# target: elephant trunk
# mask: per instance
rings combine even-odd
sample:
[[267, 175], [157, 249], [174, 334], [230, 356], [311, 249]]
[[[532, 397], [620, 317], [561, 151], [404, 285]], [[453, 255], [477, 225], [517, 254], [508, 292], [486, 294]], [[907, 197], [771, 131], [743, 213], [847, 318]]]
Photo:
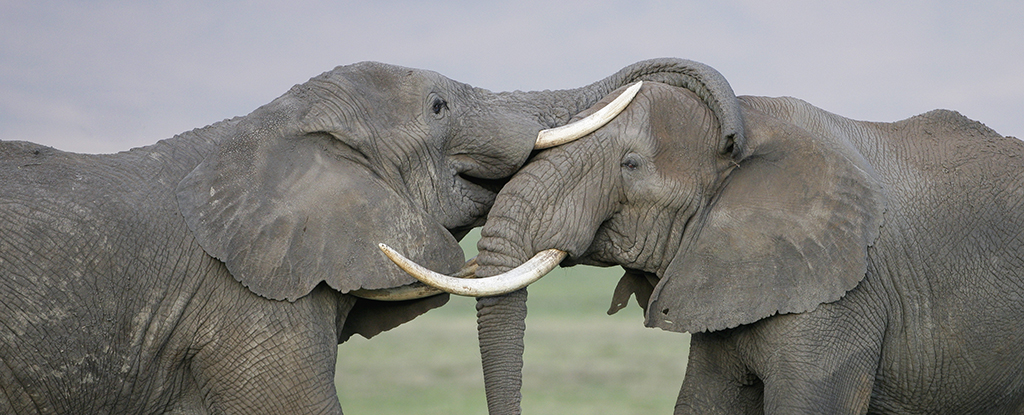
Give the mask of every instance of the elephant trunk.
[[[489, 415], [511, 415], [520, 413], [525, 324], [527, 312], [527, 290], [524, 288], [514, 292], [498, 296], [477, 298], [478, 336]], [[519, 265], [531, 256], [515, 241], [508, 239], [506, 234], [484, 236], [478, 244], [482, 251], [477, 258], [477, 277], [488, 277], [504, 273]], [[489, 226], [502, 228], [507, 230], [524, 228], [524, 224], [512, 223], [496, 226], [499, 222], [507, 219], [490, 218]], [[526, 233], [512, 233], [512, 235], [523, 235]]]
[[478, 334], [488, 408], [488, 413], [492, 415], [503, 415], [520, 414], [523, 359], [527, 292], [526, 288], [500, 296], [479, 298], [477, 302]]
[[[489, 297], [481, 297], [477, 300], [478, 336], [489, 415], [513, 415], [521, 413], [521, 396], [525, 325], [527, 310], [527, 289], [523, 288], [511, 293]], [[527, 258], [526, 253], [514, 254], [486, 249], [477, 257], [478, 267], [477, 277], [487, 277], [507, 272]], [[491, 238], [492, 242], [499, 242], [503, 239]], [[512, 248], [513, 244], [502, 244], [506, 247]], [[485, 244], [486, 238], [480, 240]]]
[[576, 114], [590, 107], [613, 91], [623, 86], [639, 81], [650, 81], [663, 83], [688, 89], [694, 92], [713, 109], [722, 125], [723, 134], [742, 137], [742, 121], [739, 105], [727, 80], [715, 69], [702, 63], [689, 60], [673, 58], [661, 58], [642, 61], [630, 65], [603, 79], [583, 87], [556, 91], [507, 92], [502, 94], [519, 95], [512, 101], [521, 102], [531, 102], [536, 109], [536, 119], [549, 128], [564, 125]]
[[[536, 254], [553, 248], [563, 253], [558, 258], [564, 258], [566, 254], [581, 255], [590, 242], [596, 228], [611, 210], [611, 203], [601, 203], [606, 198], [596, 197], [587, 198], [587, 203], [574, 206], [587, 215], [571, 215], [563, 210], [569, 208], [566, 203], [558, 203], [552, 200], [570, 193], [562, 189], [545, 189], [543, 185], [557, 182], [555, 178], [536, 171], [550, 163], [560, 163], [565, 160], [550, 160], [552, 154], [562, 157], [568, 155], [559, 148], [538, 156], [544, 166], [529, 164], [521, 170], [524, 174], [515, 177], [499, 195], [478, 242], [477, 277], [489, 277], [505, 273], [521, 265]], [[490, 414], [519, 414], [522, 375], [527, 292], [523, 289], [506, 295], [479, 298], [477, 302], [478, 331], [487, 397]], [[574, 178], [584, 170], [585, 166], [575, 166], [557, 172]], [[566, 185], [571, 187], [573, 180], [562, 180]]]

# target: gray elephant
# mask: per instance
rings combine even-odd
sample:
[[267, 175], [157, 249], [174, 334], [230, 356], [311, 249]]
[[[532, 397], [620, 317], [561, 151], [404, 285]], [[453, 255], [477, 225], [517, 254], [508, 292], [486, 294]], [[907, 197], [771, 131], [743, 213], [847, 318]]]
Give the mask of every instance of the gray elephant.
[[[630, 106], [610, 123], [585, 138], [538, 154], [503, 187], [482, 231], [477, 260], [481, 277], [502, 274], [541, 252], [571, 264], [622, 265], [627, 271], [614, 294], [611, 312], [619, 310], [633, 294], [644, 309], [646, 326], [692, 334], [688, 368], [674, 411], [678, 414], [1022, 413], [1024, 409], [1024, 155], [1024, 144], [951, 111], [938, 110], [893, 123], [861, 122], [837, 116], [794, 98], [732, 97], [725, 87], [710, 106], [705, 92], [648, 82]], [[482, 313], [526, 314], [501, 296], [480, 300]], [[517, 357], [483, 352], [484, 364], [515, 366]], [[703, 77], [707, 85], [725, 85], [719, 73], [707, 70]], [[510, 375], [502, 387], [518, 390], [518, 379]], [[481, 326], [481, 333], [498, 332], [498, 328]], [[424, 279], [444, 281], [428, 272]]]
[[227, 120], [145, 147], [110, 155], [73, 154], [25, 142], [0, 142], [0, 391], [0, 413], [342, 413], [333, 382], [337, 345], [356, 333], [368, 338], [447, 302], [447, 294], [424, 288], [390, 264], [374, 245], [381, 240], [407, 251], [415, 259], [445, 272], [458, 272], [464, 261], [457, 240], [484, 220], [499, 187], [532, 153], [539, 131], [558, 126], [636, 76], [674, 70], [670, 67], [641, 65], [584, 88], [559, 91], [494, 93], [447, 79], [437, 73], [376, 63], [362, 63], [334, 69], [314, 78], [246, 116]]

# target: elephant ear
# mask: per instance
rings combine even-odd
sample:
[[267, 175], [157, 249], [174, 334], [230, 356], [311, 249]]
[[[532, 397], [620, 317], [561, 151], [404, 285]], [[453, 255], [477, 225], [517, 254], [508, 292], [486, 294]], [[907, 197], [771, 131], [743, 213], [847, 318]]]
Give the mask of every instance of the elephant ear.
[[305, 295], [323, 281], [338, 291], [398, 287], [415, 281], [396, 267], [379, 251], [377, 244], [382, 242], [398, 249], [426, 266], [450, 273], [456, 271], [463, 261], [461, 249], [450, 233], [372, 171], [354, 150], [339, 139], [340, 134], [321, 132], [304, 118], [313, 113], [304, 102], [288, 94], [254, 112], [240, 122], [236, 134], [225, 141], [177, 185], [177, 197], [180, 211], [198, 243], [210, 255], [223, 261], [232, 275], [257, 295], [272, 299], [293, 301]]
[[680, 332], [716, 331], [754, 322], [775, 314], [798, 313], [813, 310], [820, 304], [836, 301], [865, 277], [868, 246], [873, 244], [882, 224], [885, 205], [884, 190], [872, 167], [852, 145], [841, 137], [822, 137], [745, 107], [744, 118], [748, 154], [730, 174], [719, 193], [699, 215], [695, 237], [686, 238], [653, 292], [647, 311], [647, 326]]

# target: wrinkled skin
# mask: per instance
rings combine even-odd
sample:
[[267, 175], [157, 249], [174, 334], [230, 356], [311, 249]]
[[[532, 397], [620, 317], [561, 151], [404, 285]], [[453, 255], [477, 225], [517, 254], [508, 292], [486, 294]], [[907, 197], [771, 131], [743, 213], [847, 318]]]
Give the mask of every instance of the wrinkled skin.
[[110, 155], [73, 154], [25, 142], [0, 142], [0, 392], [0, 413], [178, 413], [263, 414], [342, 413], [333, 382], [337, 345], [357, 333], [368, 338], [447, 302], [447, 294], [403, 302], [376, 302], [353, 297], [352, 290], [400, 287], [415, 281], [389, 264], [375, 244], [384, 242], [443, 272], [455, 272], [464, 261], [456, 240], [484, 220], [501, 179], [509, 176], [528, 158], [539, 130], [560, 125], [621, 84], [564, 91], [494, 93], [447, 79], [437, 73], [376, 63], [342, 66], [312, 79], [246, 116], [228, 120], [145, 147]]
[[630, 106], [607, 126], [576, 142], [541, 152], [514, 176], [497, 197], [479, 243], [481, 268], [506, 269], [549, 247], [568, 251], [570, 264], [620, 265], [628, 270], [615, 291], [611, 313], [623, 307], [633, 294], [645, 310], [646, 326], [693, 334], [688, 367], [675, 410], [677, 414], [1021, 413], [1024, 409], [1024, 277], [1021, 268], [1024, 249], [1024, 146], [952, 111], [938, 110], [893, 123], [868, 123], [840, 117], [793, 98], [740, 97], [744, 132], [731, 140], [723, 136], [715, 112], [685, 88], [648, 82]]

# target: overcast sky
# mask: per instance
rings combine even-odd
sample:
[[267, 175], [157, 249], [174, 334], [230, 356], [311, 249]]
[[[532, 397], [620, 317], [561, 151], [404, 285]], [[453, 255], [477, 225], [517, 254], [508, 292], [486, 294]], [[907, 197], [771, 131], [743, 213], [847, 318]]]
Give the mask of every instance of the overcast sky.
[[870, 1], [848, 2], [792, 1], [521, 1], [511, 5], [480, 1], [286, 1], [213, 2], [97, 1], [66, 2], [0, 0], [0, 139], [34, 141], [66, 150], [97, 153], [124, 150], [251, 111], [285, 92], [292, 86], [339, 65], [371, 60], [437, 71], [451, 78], [493, 91], [572, 88], [596, 81], [635, 61], [658, 57], [679, 57], [705, 62], [723, 73], [738, 95], [796, 96], [827, 110], [855, 119], [894, 121], [936, 108], [955, 109], [1005, 135], [1024, 136], [1024, 1]]

